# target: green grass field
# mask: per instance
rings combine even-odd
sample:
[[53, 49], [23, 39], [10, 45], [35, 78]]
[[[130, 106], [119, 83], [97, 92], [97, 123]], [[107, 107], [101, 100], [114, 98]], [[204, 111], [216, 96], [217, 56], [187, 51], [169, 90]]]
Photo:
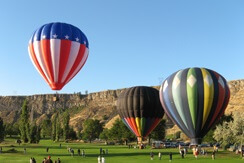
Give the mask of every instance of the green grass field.
[[[77, 162], [92, 163], [97, 162], [97, 158], [99, 154], [100, 147], [104, 149], [108, 149], [108, 153], [109, 154], [105, 155], [106, 163], [131, 163], [164, 162], [169, 162], [169, 157], [168, 153], [173, 151], [173, 161], [171, 161], [175, 163], [182, 162], [211, 163], [215, 162], [224, 163], [244, 163], [244, 159], [241, 159], [240, 155], [236, 155], [234, 152], [224, 151], [219, 151], [216, 155], [216, 159], [212, 161], [210, 153], [206, 156], [199, 156], [198, 159], [195, 159], [190, 150], [184, 159], [182, 159], [177, 149], [151, 149], [154, 153], [154, 160], [150, 160], [150, 156], [151, 148], [147, 147], [147, 149], [140, 150], [138, 149], [128, 149], [128, 146], [116, 145], [93, 144], [85, 143], [67, 143], [61, 142], [62, 146], [61, 149], [59, 146], [60, 142], [56, 143], [49, 140], [43, 140], [38, 144], [25, 144], [19, 145], [15, 143], [15, 139], [8, 139], [0, 145], [4, 151], [0, 155], [0, 163], [14, 163], [29, 162], [30, 157], [34, 157], [38, 163], [42, 162], [43, 158], [50, 155], [53, 161], [59, 157], [62, 163], [73, 163]], [[86, 157], [77, 156], [77, 149], [85, 149]], [[67, 147], [73, 148], [75, 152], [75, 156], [71, 157], [70, 153], [67, 151]], [[162, 160], [158, 160], [158, 151], [162, 152]], [[46, 147], [49, 147], [49, 153], [46, 152]], [[26, 154], [24, 154], [24, 146], [26, 149]], [[209, 153], [213, 149], [208, 149]]]

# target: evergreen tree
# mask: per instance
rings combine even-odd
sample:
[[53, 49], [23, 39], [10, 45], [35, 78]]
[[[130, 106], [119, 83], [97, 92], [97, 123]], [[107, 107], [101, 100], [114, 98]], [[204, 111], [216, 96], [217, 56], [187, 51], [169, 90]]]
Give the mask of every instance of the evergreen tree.
[[25, 99], [22, 106], [22, 109], [20, 119], [20, 123], [19, 127], [21, 139], [24, 140], [22, 141], [26, 143], [28, 142], [29, 124], [29, 118], [28, 113], [27, 102]]
[[63, 134], [64, 140], [68, 139], [69, 137], [69, 133], [70, 129], [69, 126], [70, 116], [68, 112], [66, 112], [68, 111], [64, 112], [63, 117]]
[[5, 129], [2, 118], [0, 116], [0, 142], [4, 141]]
[[75, 140], [77, 139], [77, 135], [74, 129], [73, 128], [69, 128], [68, 135], [67, 137], [70, 139]]
[[54, 114], [52, 118], [52, 135], [51, 136], [53, 141], [57, 140], [56, 139], [56, 126], [57, 118], [57, 114]]
[[30, 127], [29, 132], [29, 142], [32, 143], [39, 143], [40, 139], [40, 127], [35, 124], [37, 123], [33, 123]]
[[44, 139], [46, 136], [51, 136], [52, 127], [51, 122], [51, 120], [47, 118], [43, 120], [41, 124], [41, 135]]
[[41, 129], [38, 125], [36, 129], [35, 142], [38, 143], [39, 143], [41, 138]]
[[30, 136], [30, 124], [29, 121], [26, 125], [26, 133], [28, 141], [29, 143], [31, 139]]
[[60, 121], [60, 117], [58, 113], [56, 120], [56, 124], [55, 122], [56, 126], [56, 136], [55, 141], [59, 141], [61, 135], [62, 129], [61, 131]]
[[29, 142], [32, 143], [36, 143], [36, 139], [34, 138], [36, 138], [36, 134], [37, 128], [36, 123], [34, 123], [30, 126], [29, 135]]

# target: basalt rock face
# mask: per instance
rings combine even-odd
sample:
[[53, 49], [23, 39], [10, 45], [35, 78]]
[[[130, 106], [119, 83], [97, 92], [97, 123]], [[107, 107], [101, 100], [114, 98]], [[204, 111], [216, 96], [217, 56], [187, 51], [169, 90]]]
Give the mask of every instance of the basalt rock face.
[[50, 116], [58, 109], [63, 109], [84, 105], [84, 99], [87, 97], [85, 95], [77, 94], [59, 94], [58, 96], [59, 100], [58, 101], [54, 101], [54, 97], [58, 95], [47, 94], [49, 95], [44, 95], [22, 96], [0, 96], [0, 115], [3, 119], [5, 123], [15, 123], [18, 119], [20, 115], [21, 111], [22, 103], [23, 105], [24, 100], [27, 100], [27, 103], [31, 121], [36, 120], [44, 114], [48, 115], [46, 116]]
[[227, 108], [225, 112], [225, 114], [230, 114], [236, 112], [244, 112], [244, 80], [233, 80], [228, 82], [229, 84], [231, 94], [229, 103]]
[[83, 95], [79, 93], [75, 94], [50, 94], [44, 95], [22, 96], [0, 96], [0, 117], [2, 117], [5, 123], [13, 123], [17, 122], [20, 116], [21, 112], [21, 108], [24, 101], [26, 98], [30, 117], [30, 121], [35, 121], [39, 124], [43, 119], [47, 118], [51, 118], [52, 114], [60, 110], [66, 110], [66, 109], [70, 110], [71, 119], [70, 120], [70, 124], [77, 130], [82, 128], [82, 122], [85, 120], [90, 118], [102, 120], [105, 123], [117, 115], [116, 105], [116, 101], [120, 93], [124, 89], [120, 89], [116, 90], [110, 90], [87, 94], [89, 95]]
[[[73, 94], [58, 94], [57, 96], [52, 94], [43, 95], [23, 96], [0, 96], [0, 115], [3, 119], [5, 123], [15, 123], [19, 119], [21, 111], [21, 107], [25, 98], [28, 102], [28, 107], [30, 114], [30, 120], [39, 123], [45, 118], [49, 117], [50, 118], [55, 111], [60, 110], [70, 110], [70, 124], [77, 130], [82, 129], [82, 123], [87, 119], [91, 118], [100, 120], [105, 123], [105, 126], [111, 126], [111, 124], [117, 116], [116, 104], [118, 96], [125, 89], [119, 89], [117, 90], [109, 90], [83, 95], [79, 93]], [[244, 112], [244, 80], [236, 80], [234, 81], [230, 81], [229, 84], [231, 92], [230, 102], [226, 110], [226, 114], [230, 114], [232, 112]], [[173, 126], [172, 122], [168, 119], [168, 126]], [[159, 85], [153, 88], [159, 89]], [[56, 101], [54, 97], [59, 97]]]

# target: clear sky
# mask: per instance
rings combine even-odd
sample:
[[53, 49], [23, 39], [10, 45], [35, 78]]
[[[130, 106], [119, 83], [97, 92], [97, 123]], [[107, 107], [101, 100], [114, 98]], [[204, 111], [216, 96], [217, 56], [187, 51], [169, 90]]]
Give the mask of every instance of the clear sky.
[[142, 85], [147, 86], [159, 85], [166, 78], [177, 70], [189, 67], [205, 67], [216, 71], [222, 75], [228, 80], [244, 79], [244, 0], [206, 0], [202, 1], [194, 0], [77, 0], [7, 0], [5, 1], [0, 1], [0, 20], [1, 24], [0, 29], [0, 95], [26, 95], [54, 93], [45, 82], [33, 66], [27, 50], [29, 40], [33, 32], [42, 25], [51, 22], [63, 22], [71, 24], [81, 29], [86, 35], [89, 41], [89, 47], [90, 51], [88, 59], [85, 65], [82, 69], [59, 93], [71, 93], [78, 92], [85, 93], [86, 89], [89, 93], [112, 89], [116, 89]]

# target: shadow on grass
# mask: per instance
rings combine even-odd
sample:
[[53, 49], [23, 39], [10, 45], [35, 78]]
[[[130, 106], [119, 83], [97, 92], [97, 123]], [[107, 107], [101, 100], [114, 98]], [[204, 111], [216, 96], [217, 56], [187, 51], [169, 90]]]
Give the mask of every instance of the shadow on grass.
[[12, 149], [8, 149], [7, 151], [2, 151], [3, 155], [5, 153], [24, 153], [20, 151], [19, 151], [14, 148], [10, 148]]

